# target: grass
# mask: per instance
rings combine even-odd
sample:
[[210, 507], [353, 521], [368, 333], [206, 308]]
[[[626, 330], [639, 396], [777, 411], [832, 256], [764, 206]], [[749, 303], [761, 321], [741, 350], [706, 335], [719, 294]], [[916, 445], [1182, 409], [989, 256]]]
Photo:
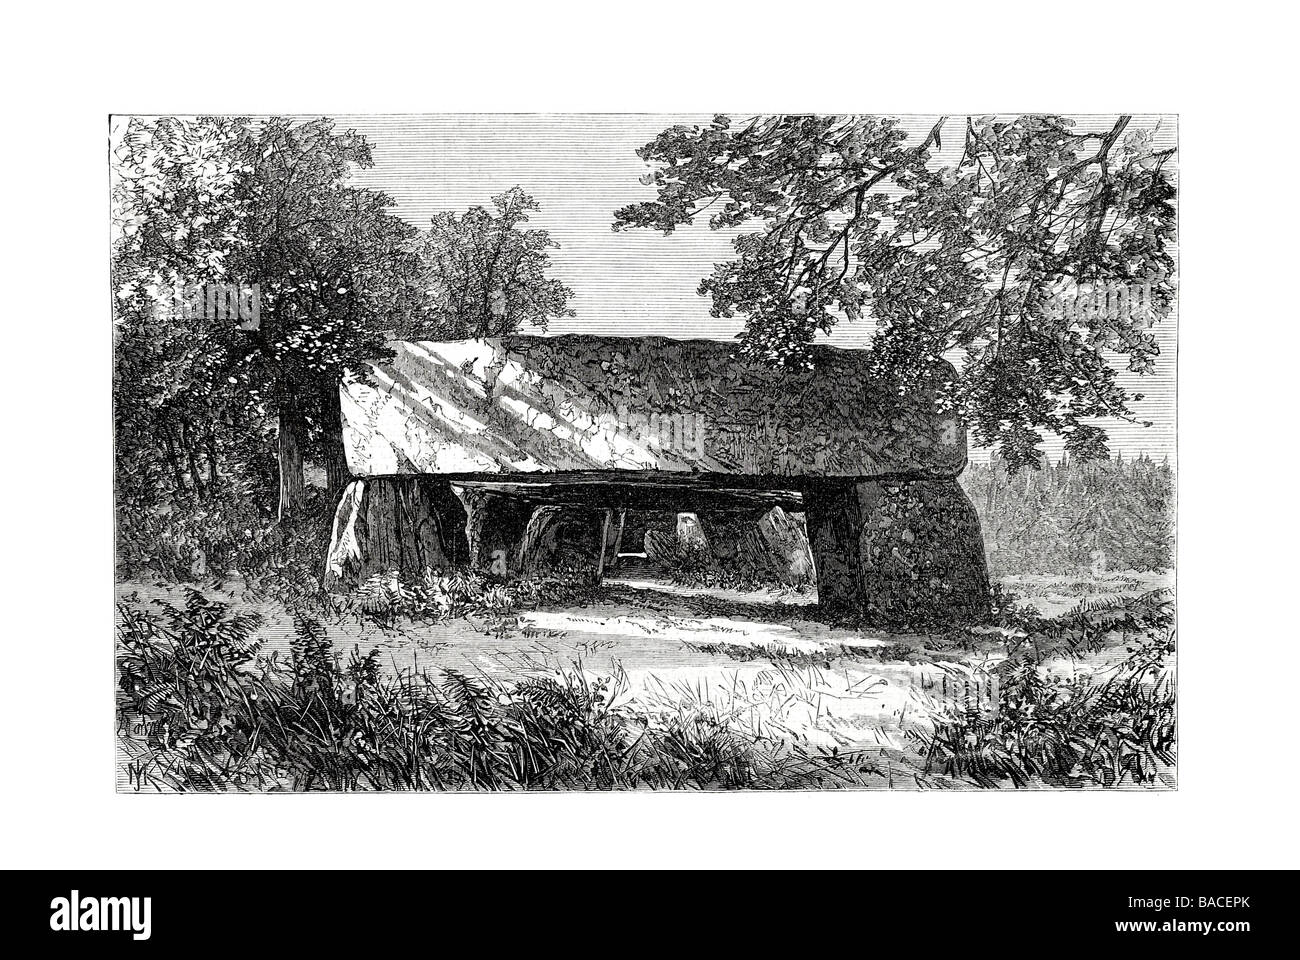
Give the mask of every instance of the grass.
[[391, 626], [402, 619], [428, 623], [471, 616], [498, 623], [525, 609], [535, 609], [541, 606], [588, 601], [596, 595], [596, 588], [584, 578], [554, 576], [516, 580], [506, 584], [496, 583], [479, 574], [460, 572], [449, 575], [427, 572], [417, 581], [404, 581], [393, 575], [374, 575], [349, 596], [334, 598], [334, 613], [349, 612], [367, 617], [382, 626]]
[[[926, 759], [925, 770], [966, 779], [984, 787], [1174, 785], [1176, 759], [1176, 647], [1173, 600], [1169, 591], [1155, 590], [1137, 596], [1102, 600], [1086, 598], [1061, 617], [1046, 618], [1019, 610], [1007, 611], [1011, 628], [1002, 633], [1007, 655], [973, 668], [973, 683], [929, 706], [933, 726], [909, 732]], [[1126, 654], [1109, 668], [1058, 677], [1051, 664], [1078, 661], [1118, 647]]]
[[1031, 659], [1006, 660], [997, 673], [1001, 680], [982, 703], [977, 695], [938, 709], [938, 722], [933, 732], [917, 731], [913, 734], [926, 758], [926, 770], [971, 780], [981, 786], [1073, 786], [1172, 783], [1176, 754], [1176, 693], [1171, 664], [1176, 647], [1172, 631], [1139, 644], [1122, 663], [1102, 676], [1058, 678]]
[[164, 791], [634, 789], [710, 789], [862, 786], [879, 771], [867, 755], [809, 748], [741, 730], [705, 704], [648, 715], [617, 704], [618, 679], [590, 679], [581, 669], [509, 682], [452, 671], [385, 674], [374, 655], [337, 657], [318, 622], [300, 618], [289, 661], [259, 655], [256, 615], [239, 614], [191, 589], [183, 606], [160, 604], [158, 612], [121, 607], [118, 713], [133, 788]]
[[[740, 661], [771, 660], [791, 682], [782, 686], [793, 698], [823, 689], [835, 663], [912, 661], [932, 669], [917, 671], [912, 692], [920, 714], [900, 727], [920, 758], [923, 772], [987, 787], [1172, 786], [1176, 761], [1175, 638], [1173, 600], [1169, 591], [1157, 590], [1134, 596], [1101, 599], [1086, 597], [1060, 617], [1044, 617], [1004, 597], [1000, 623], [990, 627], [861, 646], [832, 641], [815, 650], [723, 643], [708, 645], [709, 650]], [[834, 734], [846, 726], [843, 717], [823, 726]], [[1072, 667], [1067, 677], [1056, 674], [1062, 664]], [[811, 724], [820, 727], [820, 703]]]
[[[602, 677], [583, 670], [581, 650], [566, 670], [542, 663], [508, 679], [454, 670], [380, 669], [380, 652], [339, 654], [319, 619], [299, 613], [287, 652], [263, 653], [261, 619], [188, 589], [182, 601], [120, 607], [118, 712], [125, 767], [131, 787], [169, 791], [408, 790], [764, 789], [1001, 786], [1036, 787], [1163, 785], [1171, 783], [1175, 754], [1172, 601], [1166, 592], [1082, 601], [1061, 617], [1044, 617], [1004, 595], [997, 625], [925, 636], [873, 638], [862, 647], [827, 634], [824, 650], [746, 646], [742, 635], [707, 652], [731, 658], [738, 670], [639, 677], [635, 691], [617, 664]], [[415, 585], [376, 580], [346, 603], [382, 624], [477, 618], [506, 637], [529, 637], [519, 611], [587, 601], [586, 592], [565, 582], [494, 586], [469, 578], [432, 578]], [[1073, 676], [1055, 676], [1061, 659], [1090, 665]], [[780, 607], [753, 605], [755, 620], [784, 616]], [[676, 598], [691, 611], [709, 598]]]
[[1101, 578], [1087, 577], [1065, 578], [1050, 578], [1042, 580], [1021, 579], [1016, 582], [1014, 590], [1019, 598], [1091, 595], [1114, 595], [1142, 589], [1145, 581], [1130, 575], [1116, 575]]

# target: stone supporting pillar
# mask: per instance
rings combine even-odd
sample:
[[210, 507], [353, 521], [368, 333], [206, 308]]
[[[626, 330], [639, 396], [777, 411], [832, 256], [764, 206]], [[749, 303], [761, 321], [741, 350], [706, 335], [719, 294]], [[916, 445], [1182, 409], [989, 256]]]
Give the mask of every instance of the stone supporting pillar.
[[327, 590], [349, 591], [375, 574], [393, 574], [406, 579], [420, 578], [427, 572], [449, 573], [467, 564], [469, 553], [465, 532], [466, 513], [447, 482], [431, 475], [355, 479], [345, 488], [335, 514], [323, 583]]
[[814, 488], [806, 489], [804, 495], [806, 527], [815, 566], [819, 608], [824, 612], [837, 615], [861, 613], [865, 606], [860, 570], [860, 551], [862, 528], [856, 484], [851, 481], [825, 481]]
[[802, 516], [795, 517], [778, 507], [738, 511], [703, 511], [698, 515], [714, 558], [723, 567], [744, 576], [788, 584], [808, 583], [812, 576], [813, 565]]
[[712, 510], [701, 510], [697, 515], [698, 521], [714, 559], [724, 562], [733, 561], [742, 553], [748, 539], [756, 535], [758, 524], [764, 512], [760, 510], [738, 511]]
[[523, 576], [532, 577], [551, 569], [558, 551], [560, 527], [564, 509], [557, 505], [543, 505], [534, 509], [527, 524], [519, 550], [518, 567]]
[[595, 577], [601, 565], [601, 530], [613, 534], [604, 525], [606, 511], [563, 505], [542, 505], [533, 510], [518, 550], [517, 572], [528, 577], [555, 574]]
[[472, 569], [503, 579], [518, 575], [521, 545], [535, 506], [526, 500], [474, 487], [460, 488], [459, 495], [468, 516], [466, 527], [468, 544], [469, 565]]
[[825, 481], [805, 491], [807, 527], [816, 566], [820, 608], [829, 613], [861, 616], [868, 622], [889, 626], [922, 626], [978, 620], [990, 609], [990, 589], [978, 516], [956, 479], [946, 480], [911, 480]]

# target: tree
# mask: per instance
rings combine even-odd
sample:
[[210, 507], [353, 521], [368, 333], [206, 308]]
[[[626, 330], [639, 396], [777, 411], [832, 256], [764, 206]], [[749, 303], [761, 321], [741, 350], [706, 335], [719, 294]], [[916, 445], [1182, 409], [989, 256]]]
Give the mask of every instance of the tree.
[[369, 363], [391, 356], [384, 343], [420, 321], [427, 302], [414, 243], [418, 230], [386, 211], [392, 202], [385, 194], [349, 185], [352, 169], [373, 164], [369, 143], [353, 132], [336, 133], [329, 119], [297, 124], [274, 117], [261, 128], [255, 141], [249, 196], [248, 239], [241, 271], [262, 290], [263, 322], [254, 336], [279, 410], [280, 515], [297, 514], [302, 504], [302, 457], [314, 428], [331, 498], [337, 497], [347, 479], [339, 388], [345, 376], [366, 377]]
[[[1012, 468], [1038, 464], [1042, 428], [1064, 436], [1068, 453], [1085, 459], [1105, 455], [1105, 432], [1087, 420], [1101, 416], [1132, 419], [1129, 394], [1119, 386], [1112, 357], [1125, 358], [1131, 371], [1149, 373], [1159, 351], [1149, 324], [1167, 315], [1173, 302], [1174, 188], [1164, 167], [1173, 150], [1154, 150], [1150, 131], [1128, 131], [1130, 117], [1121, 117], [1103, 131], [1076, 131], [1071, 120], [1053, 116], [943, 118], [915, 142], [889, 117], [758, 116], [739, 125], [720, 115], [708, 126], [672, 126], [637, 152], [653, 169], [641, 182], [656, 187], [657, 198], [616, 210], [614, 230], [648, 226], [667, 233], [706, 214], [714, 230], [758, 221], [762, 230], [735, 238], [736, 260], [718, 264], [698, 290], [711, 298], [714, 317], [744, 316], [742, 355], [767, 364], [807, 366], [816, 333], [829, 331], [839, 319], [870, 315], [877, 324], [871, 352], [881, 374], [908, 381], [954, 350], [962, 361], [948, 396], [969, 422], [977, 444], [996, 445]], [[1140, 311], [1061, 310], [1062, 301], [1135, 285], [1149, 292]], [[940, 164], [933, 156], [946, 139], [960, 137], [963, 149], [955, 165]]]
[[449, 340], [510, 335], [525, 323], [544, 329], [551, 318], [575, 315], [567, 306], [574, 292], [562, 283], [544, 276], [550, 264], [548, 249], [559, 247], [545, 230], [520, 228], [540, 205], [518, 187], [492, 198], [495, 214], [480, 206], [471, 207], [462, 217], [447, 211], [433, 218], [421, 249], [427, 283], [433, 296], [431, 339]]
[[[187, 461], [190, 488], [200, 495], [220, 479], [216, 442], [207, 444], [212, 459], [206, 470], [196, 467], [194, 436], [212, 442], [219, 419], [231, 434], [252, 443], [266, 440], [265, 420], [274, 417], [279, 517], [288, 520], [303, 510], [303, 456], [314, 448], [325, 465], [331, 495], [347, 480], [338, 387], [346, 376], [366, 376], [368, 362], [386, 357], [385, 341], [423, 325], [427, 299], [412, 226], [386, 212], [392, 203], [384, 194], [350, 186], [352, 170], [372, 163], [369, 145], [353, 132], [336, 133], [329, 119], [300, 123], [275, 118], [255, 124], [243, 119], [164, 120], [131, 122], [118, 157], [122, 180], [116, 193], [121, 236], [114, 262], [119, 334], [115, 387], [120, 431], [128, 428], [144, 447], [161, 447], [163, 462], [173, 461], [175, 493], [184, 493]], [[234, 321], [169, 305], [165, 290], [198, 288], [210, 284], [227, 284], [257, 291], [261, 318], [255, 329], [240, 329]], [[118, 450], [133, 448], [121, 432]], [[202, 430], [188, 431], [190, 422], [205, 424]]]
[[[117, 236], [113, 266], [115, 293], [115, 357], [114, 400], [119, 492], [127, 498], [150, 504], [165, 490], [173, 500], [189, 496], [205, 498], [216, 492], [223, 480], [240, 481], [244, 450], [236, 454], [261, 402], [247, 380], [236, 375], [244, 335], [231, 323], [213, 323], [194, 303], [195, 291], [228, 281], [228, 265], [240, 245], [245, 207], [240, 195], [249, 138], [246, 120], [235, 118], [203, 118], [188, 122], [165, 117], [151, 124], [132, 120], [118, 148], [113, 207]], [[263, 464], [247, 462], [254, 474]]]

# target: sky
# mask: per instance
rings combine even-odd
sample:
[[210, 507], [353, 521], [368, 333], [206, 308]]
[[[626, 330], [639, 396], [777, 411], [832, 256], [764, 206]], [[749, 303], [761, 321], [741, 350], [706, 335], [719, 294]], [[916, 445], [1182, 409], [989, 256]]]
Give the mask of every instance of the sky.
[[[707, 124], [713, 115], [509, 114], [377, 115], [334, 115], [338, 129], [355, 129], [372, 143], [375, 167], [356, 172], [357, 183], [384, 191], [397, 203], [393, 212], [424, 228], [436, 212], [490, 204], [490, 198], [518, 185], [541, 203], [529, 226], [546, 228], [560, 247], [552, 252], [552, 275], [574, 289], [573, 317], [551, 321], [549, 334], [576, 332], [732, 339], [743, 321], [710, 318], [708, 298], [696, 295], [700, 280], [711, 273], [714, 263], [732, 258], [731, 240], [738, 233], [757, 229], [752, 223], [737, 230], [713, 231], [702, 221], [666, 236], [651, 230], [611, 231], [614, 209], [655, 195], [637, 180], [649, 169], [634, 151], [671, 124]], [[1152, 420], [1152, 427], [1099, 420], [1110, 432], [1112, 452], [1174, 459], [1177, 313], [1155, 328], [1162, 354], [1151, 377], [1121, 373], [1121, 384], [1146, 396], [1132, 407], [1139, 420]], [[841, 321], [824, 342], [844, 347], [865, 347], [870, 341], [874, 323], [867, 317], [857, 321]], [[1129, 127], [1154, 129], [1158, 149], [1177, 145], [1177, 117], [1137, 116]], [[938, 118], [931, 116], [899, 117], [903, 129], [922, 137]], [[954, 162], [961, 150], [960, 138], [951, 137], [935, 155], [937, 162]], [[1114, 116], [1077, 117], [1077, 129], [1109, 129]], [[1060, 442], [1050, 437], [1043, 447], [1050, 456], [1059, 457]], [[984, 459], [987, 452], [972, 450], [972, 459]]]

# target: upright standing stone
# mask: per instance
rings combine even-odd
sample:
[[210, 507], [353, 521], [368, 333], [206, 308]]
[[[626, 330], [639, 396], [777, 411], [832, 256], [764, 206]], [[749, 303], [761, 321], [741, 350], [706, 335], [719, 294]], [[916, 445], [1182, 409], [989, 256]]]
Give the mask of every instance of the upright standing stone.
[[520, 575], [527, 577], [560, 573], [594, 575], [600, 564], [600, 534], [603, 527], [604, 512], [563, 505], [542, 505], [533, 511], [522, 538], [516, 567]]
[[535, 506], [526, 500], [475, 487], [466, 486], [458, 491], [468, 517], [466, 526], [468, 545], [469, 565], [472, 569], [504, 579], [519, 574], [520, 550]]
[[862, 526], [855, 482], [839, 480], [825, 480], [813, 487], [806, 488], [803, 494], [807, 532], [815, 564], [819, 606], [825, 612], [838, 615], [861, 612], [864, 606], [863, 589], [859, 567]]
[[697, 514], [689, 512], [682, 512], [677, 514], [676, 523], [676, 539], [683, 545], [692, 545], [699, 550], [707, 550], [709, 545], [706, 533]]
[[758, 533], [782, 580], [795, 585], [814, 581], [814, 567], [804, 517], [801, 513], [788, 513], [779, 506], [773, 508], [762, 517], [757, 525]]
[[465, 531], [466, 514], [447, 481], [431, 476], [402, 476], [353, 480], [345, 490], [336, 511], [324, 580], [326, 589], [347, 591], [377, 574], [416, 579], [430, 572], [449, 572], [466, 564], [469, 554]]
[[722, 562], [734, 562], [741, 553], [747, 537], [754, 532], [763, 512], [756, 509], [747, 511], [702, 511], [696, 515], [708, 545], [715, 559]]
[[745, 578], [795, 585], [812, 582], [813, 565], [802, 517], [793, 517], [778, 506], [769, 509], [727, 510], [703, 511], [699, 517], [714, 558], [725, 569]]
[[526, 527], [521, 545], [518, 566], [523, 576], [531, 577], [550, 569], [554, 562], [558, 548], [559, 528], [564, 508], [558, 505], [542, 505], [534, 510]]
[[860, 615], [868, 621], [890, 626], [916, 626], [977, 620], [989, 612], [990, 589], [978, 517], [960, 485], [955, 480], [872, 480], [855, 483], [827, 482], [805, 491], [807, 523], [816, 566], [820, 606], [830, 613]]

